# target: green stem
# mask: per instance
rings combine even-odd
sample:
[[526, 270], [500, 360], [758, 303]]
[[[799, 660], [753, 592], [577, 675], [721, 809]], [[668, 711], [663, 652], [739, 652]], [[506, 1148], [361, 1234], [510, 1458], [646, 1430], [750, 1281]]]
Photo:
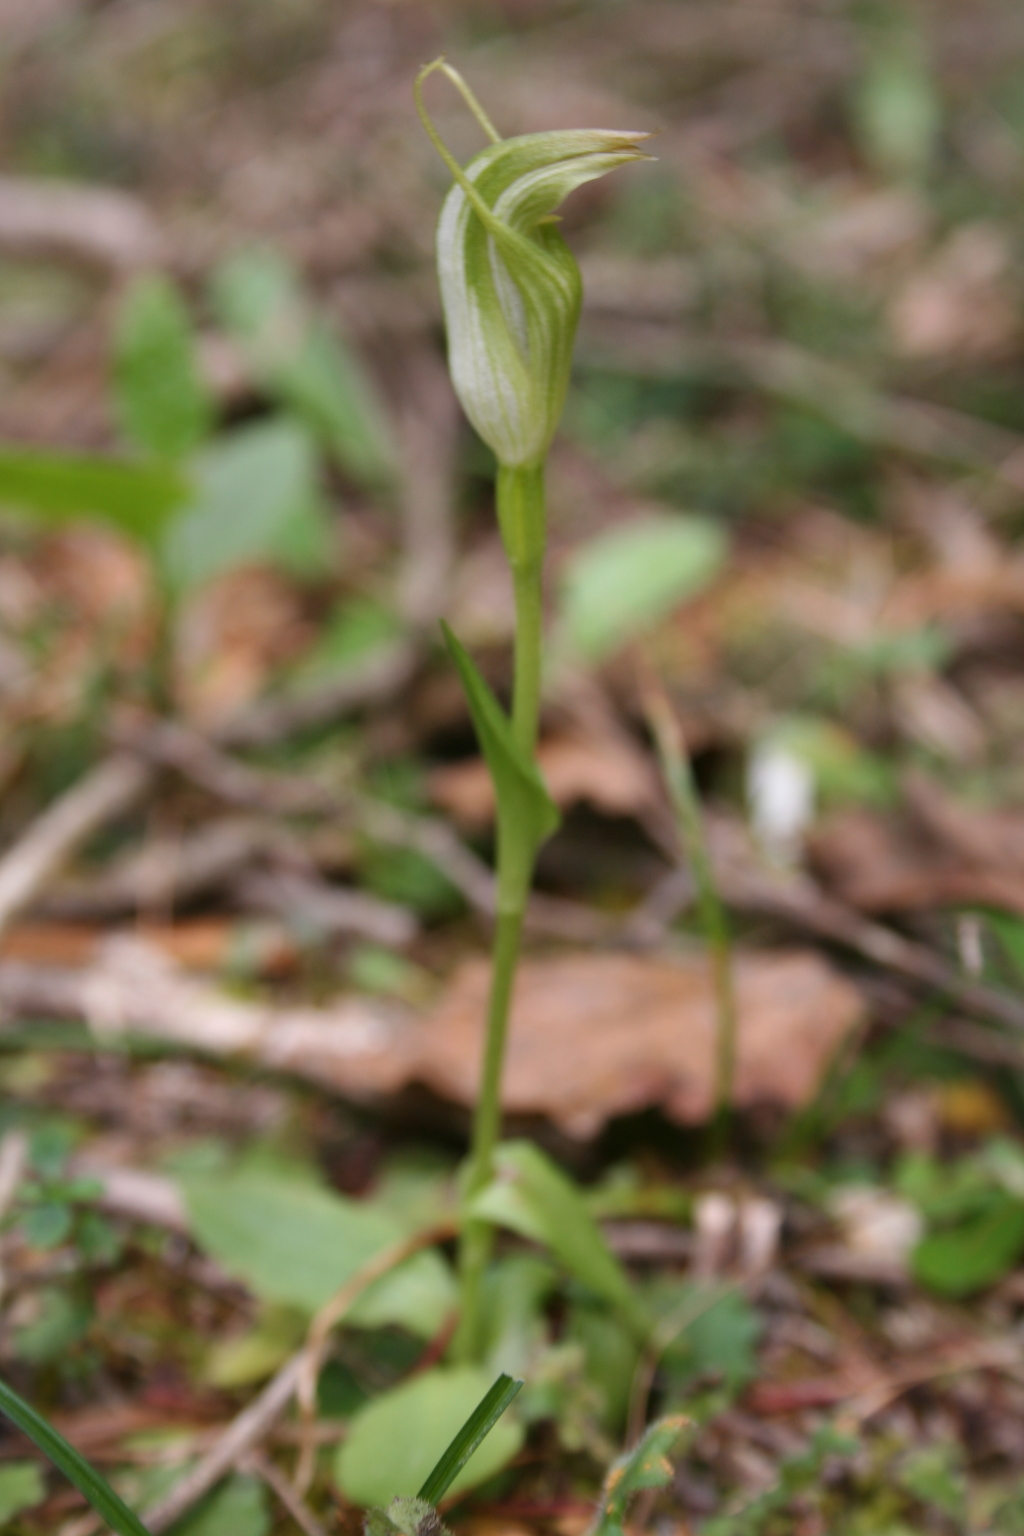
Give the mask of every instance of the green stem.
[[[545, 527], [543, 465], [525, 469], [499, 468], [497, 484], [498, 520], [513, 576], [516, 609], [512, 725], [517, 745], [532, 758], [535, 751], [539, 720], [542, 674], [542, 579]], [[497, 907], [483, 1067], [462, 1196], [467, 1204], [491, 1181], [494, 1155], [501, 1127], [501, 1086], [510, 1011], [533, 864], [532, 853], [524, 867], [523, 850], [512, 846], [507, 831], [499, 828], [497, 852]], [[460, 1239], [461, 1317], [452, 1347], [456, 1359], [478, 1359], [482, 1348], [482, 1282], [493, 1244], [493, 1229], [487, 1221], [465, 1221]]]
[[699, 795], [680, 728], [668, 699], [661, 690], [650, 689], [646, 709], [683, 844], [696, 885], [698, 914], [710, 954], [716, 1010], [716, 1052], [713, 1138], [719, 1151], [727, 1135], [734, 1094], [737, 1025], [731, 942], [728, 920], [718, 890], [705, 836]]

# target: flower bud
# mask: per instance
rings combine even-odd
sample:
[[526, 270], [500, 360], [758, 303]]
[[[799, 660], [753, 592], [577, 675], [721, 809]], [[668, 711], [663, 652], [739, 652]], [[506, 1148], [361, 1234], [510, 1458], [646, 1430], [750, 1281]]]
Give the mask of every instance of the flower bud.
[[[505, 468], [537, 466], [545, 457], [563, 409], [582, 294], [579, 267], [557, 229], [554, 211], [573, 189], [629, 161], [645, 157], [639, 145], [647, 133], [588, 130], [543, 132], [495, 142], [461, 169], [443, 145], [422, 109], [425, 126], [456, 180], [442, 208], [437, 237], [439, 279], [448, 337], [449, 367], [455, 390], [471, 423]], [[492, 138], [495, 132], [453, 70], [439, 65], [459, 86]]]

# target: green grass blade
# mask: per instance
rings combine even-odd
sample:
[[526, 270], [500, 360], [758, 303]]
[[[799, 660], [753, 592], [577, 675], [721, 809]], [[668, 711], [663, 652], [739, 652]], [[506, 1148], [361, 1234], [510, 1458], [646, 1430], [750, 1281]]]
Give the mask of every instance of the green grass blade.
[[502, 1373], [447, 1448], [421, 1487], [417, 1496], [432, 1505], [437, 1505], [458, 1474], [518, 1393], [524, 1382]]
[[111, 1529], [121, 1536], [149, 1536], [147, 1529], [110, 1486], [60, 1434], [9, 1386], [0, 1379], [0, 1411], [31, 1439], [50, 1460], [78, 1489]]

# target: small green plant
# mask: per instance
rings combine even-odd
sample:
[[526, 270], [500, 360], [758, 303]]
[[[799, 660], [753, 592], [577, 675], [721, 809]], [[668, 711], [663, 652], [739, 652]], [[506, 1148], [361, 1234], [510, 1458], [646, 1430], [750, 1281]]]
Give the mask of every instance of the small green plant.
[[[565, 400], [582, 292], [578, 267], [556, 226], [555, 210], [573, 189], [643, 155], [643, 133], [594, 130], [538, 133], [503, 141], [461, 76], [441, 58], [422, 69], [414, 88], [421, 121], [455, 181], [442, 208], [437, 237], [438, 272], [448, 336], [450, 373], [464, 411], [498, 460], [496, 496], [499, 527], [513, 576], [516, 616], [512, 710], [508, 717], [453, 634], [444, 630], [495, 787], [497, 806], [497, 913], [484, 1062], [464, 1189], [467, 1210], [490, 1182], [500, 1126], [501, 1083], [509, 1016], [524, 915], [537, 852], [559, 821], [534, 760], [541, 698], [543, 637], [542, 586], [545, 539], [544, 464]], [[491, 143], [463, 169], [438, 135], [423, 103], [422, 86], [438, 70], [456, 86]], [[481, 1287], [492, 1244], [491, 1224], [474, 1215], [464, 1222], [460, 1252], [462, 1312], [454, 1349], [461, 1358], [478, 1358], [482, 1339]]]
[[[436, 1507], [515, 1397], [523, 1383], [503, 1374], [498, 1378], [445, 1449], [414, 1498], [398, 1497], [386, 1509], [373, 1509], [368, 1514], [365, 1527], [367, 1536], [389, 1536], [398, 1531], [404, 1536], [429, 1536], [443, 1529]], [[102, 1476], [52, 1426], [4, 1382], [0, 1381], [0, 1412], [30, 1438], [81, 1493], [117, 1536], [150, 1536], [144, 1524]], [[408, 1448], [389, 1447], [391, 1457], [407, 1455]]]

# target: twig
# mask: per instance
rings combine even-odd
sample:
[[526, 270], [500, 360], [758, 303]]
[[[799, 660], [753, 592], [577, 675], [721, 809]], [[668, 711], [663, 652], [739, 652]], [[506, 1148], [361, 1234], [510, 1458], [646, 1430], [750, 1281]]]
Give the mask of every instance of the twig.
[[30, 904], [49, 879], [93, 833], [140, 798], [153, 781], [153, 770], [135, 755], [118, 754], [101, 763], [44, 811], [0, 861], [0, 933], [14, 916]]
[[327, 1536], [326, 1529], [316, 1518], [277, 1467], [269, 1458], [257, 1451], [252, 1451], [239, 1462], [239, 1469], [245, 1471], [250, 1471], [260, 1478], [270, 1489], [291, 1517], [307, 1536]]
[[942, 956], [880, 924], [868, 920], [826, 895], [810, 878], [782, 882], [751, 868], [742, 869], [730, 863], [727, 867], [717, 864], [719, 887], [729, 906], [781, 919], [860, 954], [864, 959], [950, 997], [968, 1012], [1016, 1030], [1024, 1030], [1024, 1003], [986, 985], [963, 978]]
[[366, 1265], [321, 1308], [311, 1323], [302, 1353], [302, 1360], [296, 1390], [300, 1419], [299, 1453], [293, 1483], [297, 1498], [305, 1497], [315, 1469], [316, 1441], [315, 1436], [316, 1386], [329, 1334], [359, 1298], [367, 1286], [424, 1248], [449, 1240], [458, 1234], [458, 1223], [449, 1221], [436, 1225], [399, 1242], [384, 1250]]
[[118, 269], [132, 269], [157, 263], [161, 257], [162, 238], [146, 207], [128, 194], [105, 187], [84, 186], [76, 182], [4, 176], [0, 178], [0, 250], [16, 256], [54, 254], [80, 262]]
[[302, 1362], [301, 1350], [287, 1361], [258, 1396], [236, 1417], [207, 1454], [170, 1491], [143, 1514], [143, 1522], [154, 1536], [159, 1536], [173, 1525], [229, 1471], [239, 1459], [259, 1443], [291, 1400], [295, 1392]]
[[[279, 1370], [260, 1394], [236, 1417], [198, 1464], [142, 1516], [144, 1524], [157, 1536], [173, 1525], [233, 1467], [257, 1447], [311, 1373], [315, 1392], [316, 1368], [327, 1332], [350, 1309], [369, 1286], [418, 1249], [440, 1240], [438, 1234], [451, 1235], [450, 1227], [429, 1229], [384, 1250], [366, 1263], [339, 1290], [315, 1317], [305, 1344]], [[314, 1335], [319, 1319], [327, 1317], [331, 1320]]]
[[306, 691], [264, 700], [249, 706], [232, 719], [227, 720], [216, 732], [217, 743], [230, 747], [254, 747], [272, 745], [289, 737], [325, 724], [351, 711], [399, 693], [413, 677], [419, 665], [421, 652], [420, 642], [411, 638], [402, 638], [382, 647], [332, 681]]

